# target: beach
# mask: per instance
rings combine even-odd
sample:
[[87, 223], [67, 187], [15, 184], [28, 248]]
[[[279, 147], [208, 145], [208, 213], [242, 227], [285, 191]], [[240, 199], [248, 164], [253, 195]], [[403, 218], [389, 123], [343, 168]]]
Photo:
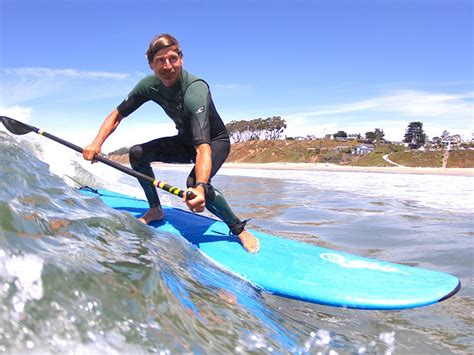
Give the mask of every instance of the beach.
[[412, 167], [395, 166], [387, 167], [371, 167], [349, 166], [345, 166], [333, 164], [319, 163], [225, 163], [222, 168], [235, 169], [252, 169], [275, 170], [296, 170], [313, 171], [364, 172], [411, 174], [423, 174], [446, 175], [469, 176], [474, 176], [474, 168], [440, 168]]

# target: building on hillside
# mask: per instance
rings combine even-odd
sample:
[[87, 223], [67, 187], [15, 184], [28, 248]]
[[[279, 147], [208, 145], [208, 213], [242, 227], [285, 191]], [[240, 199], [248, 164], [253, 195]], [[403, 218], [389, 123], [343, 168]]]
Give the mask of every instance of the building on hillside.
[[445, 146], [447, 148], [446, 149], [450, 150], [453, 148], [458, 147], [460, 146], [462, 142], [462, 137], [458, 134], [454, 134], [456, 135], [449, 136], [441, 140], [441, 144]]
[[368, 154], [374, 150], [376, 148], [372, 145], [366, 144], [360, 144], [351, 150], [351, 153], [354, 155], [363, 155]]
[[348, 134], [347, 136], [347, 140], [351, 141], [361, 139], [361, 138], [360, 134]]

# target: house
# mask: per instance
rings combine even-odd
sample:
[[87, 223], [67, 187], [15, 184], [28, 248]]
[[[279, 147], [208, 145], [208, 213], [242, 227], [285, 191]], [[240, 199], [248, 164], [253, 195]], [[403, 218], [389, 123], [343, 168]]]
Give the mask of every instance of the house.
[[446, 145], [446, 149], [450, 150], [454, 147], [458, 147], [460, 146], [462, 142], [462, 137], [458, 134], [454, 134], [456, 135], [448, 136], [441, 140], [441, 145], [442, 143], [445, 147]]
[[351, 141], [353, 140], [357, 140], [361, 138], [360, 134], [348, 134], [347, 139], [347, 140]]
[[352, 154], [357, 155], [363, 155], [368, 154], [374, 150], [376, 148], [372, 145], [366, 144], [360, 144], [351, 150], [351, 152]]

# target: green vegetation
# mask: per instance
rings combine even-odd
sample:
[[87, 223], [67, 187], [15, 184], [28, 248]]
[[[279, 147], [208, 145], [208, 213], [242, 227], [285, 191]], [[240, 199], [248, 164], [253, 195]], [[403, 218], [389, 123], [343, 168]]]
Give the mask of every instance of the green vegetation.
[[254, 163], [277, 162], [314, 162], [318, 160], [318, 155], [321, 150], [321, 144], [316, 141], [279, 140], [277, 141], [252, 141], [233, 144], [228, 161], [232, 161], [237, 162], [242, 161]]
[[[443, 167], [443, 157], [446, 151], [444, 150], [437, 150], [435, 151], [407, 151], [395, 153], [389, 156], [391, 160], [401, 165], [411, 167]], [[446, 167], [451, 168], [470, 168], [474, 167], [474, 151], [470, 150], [451, 150], [449, 154]]]
[[413, 167], [442, 167], [443, 163], [443, 157], [444, 151], [405, 151], [399, 152], [390, 155], [390, 160], [404, 166]]
[[[352, 165], [357, 166], [380, 166], [378, 167], [393, 166], [382, 158], [383, 156], [391, 153], [403, 151], [406, 148], [402, 145], [389, 144], [385, 145], [378, 145], [374, 151], [354, 161]], [[395, 162], [392, 158], [393, 154], [389, 156], [391, 160]]]
[[447, 166], [449, 168], [457, 168], [474, 167], [474, 151], [470, 150], [454, 150], [450, 152], [448, 161]]

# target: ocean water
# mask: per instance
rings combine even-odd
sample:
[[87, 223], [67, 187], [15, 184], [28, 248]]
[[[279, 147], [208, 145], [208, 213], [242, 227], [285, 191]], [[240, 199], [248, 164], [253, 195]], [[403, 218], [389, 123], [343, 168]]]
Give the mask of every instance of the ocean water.
[[[0, 352], [112, 354], [119, 353], [277, 353], [340, 354], [466, 354], [474, 352], [473, 215], [473, 177], [460, 176], [347, 172], [238, 169], [223, 168], [213, 181], [242, 218], [251, 218], [251, 228], [318, 245], [374, 258], [451, 273], [461, 278], [462, 288], [454, 297], [437, 305], [402, 311], [371, 311], [336, 308], [287, 299], [263, 293], [211, 263], [186, 241], [142, 225], [128, 214], [115, 211], [79, 193], [71, 177], [81, 183], [142, 197], [143, 193], [135, 179], [100, 164], [90, 164], [68, 149], [37, 135], [13, 136], [0, 130]], [[183, 186], [190, 166], [174, 165], [155, 168], [157, 177], [176, 186]], [[183, 207], [180, 199], [162, 192], [163, 203]]]

